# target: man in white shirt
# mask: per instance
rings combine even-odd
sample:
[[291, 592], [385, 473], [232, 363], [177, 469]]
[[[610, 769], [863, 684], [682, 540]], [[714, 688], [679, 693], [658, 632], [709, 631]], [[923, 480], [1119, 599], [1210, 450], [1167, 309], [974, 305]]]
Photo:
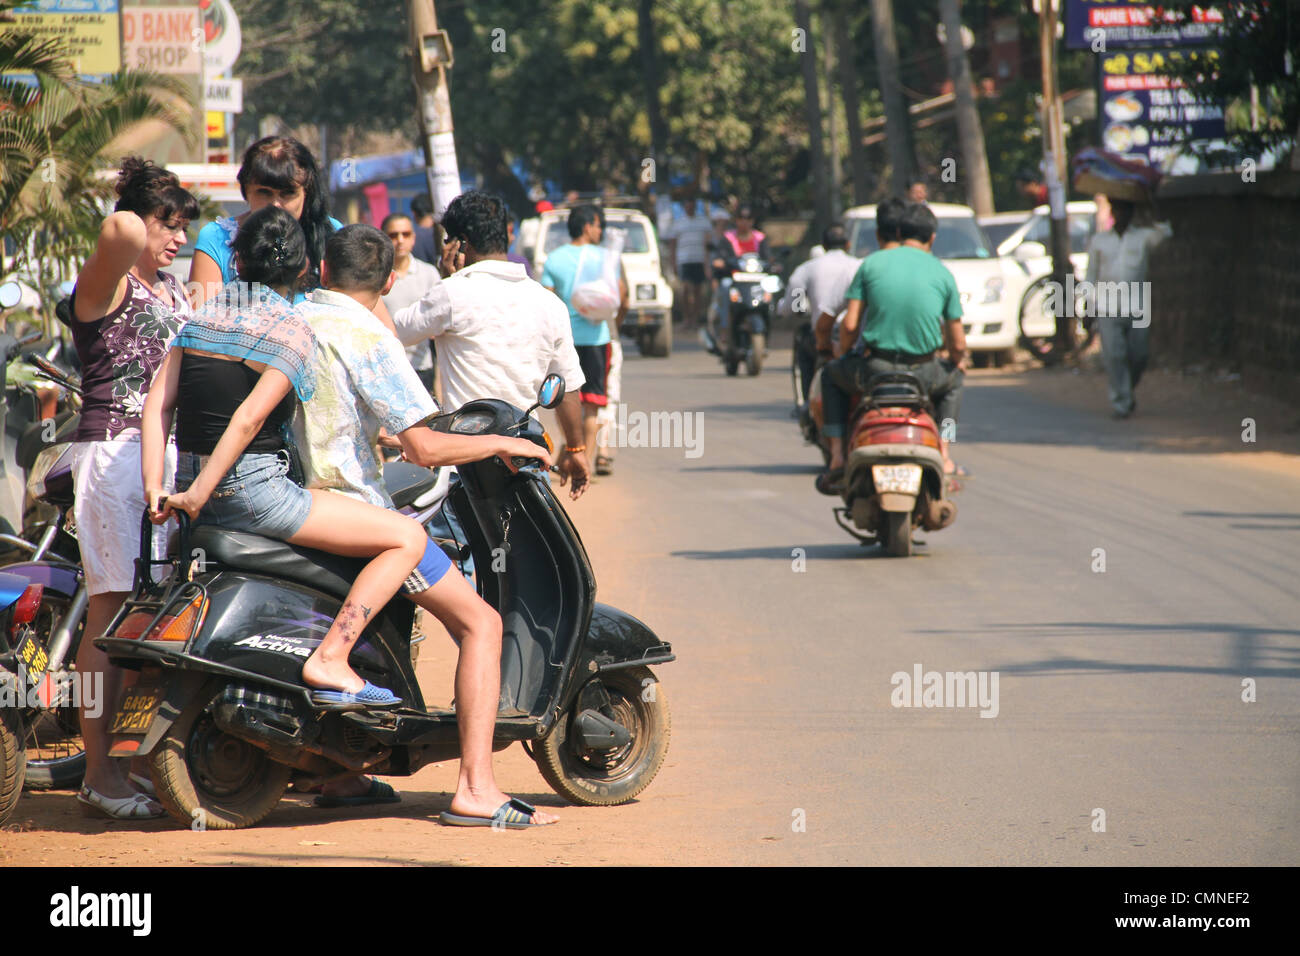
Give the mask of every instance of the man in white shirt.
[[796, 319], [798, 323], [795, 333], [795, 361], [799, 363], [803, 391], [802, 402], [807, 405], [807, 393], [816, 365], [814, 326], [822, 312], [829, 312], [833, 317], [845, 307], [847, 291], [861, 261], [847, 253], [848, 237], [844, 226], [838, 222], [830, 225], [822, 234], [823, 253], [808, 260], [795, 269], [784, 294], [777, 307], [778, 314]]
[[558, 373], [566, 380], [566, 395], [556, 412], [567, 443], [557, 461], [562, 485], [571, 481], [570, 494], [575, 500], [585, 491], [590, 470], [585, 446], [579, 388], [585, 381], [574, 346], [569, 312], [561, 300], [525, 274], [523, 266], [507, 260], [507, 211], [503, 201], [477, 189], [457, 197], [443, 214], [442, 225], [463, 256], [466, 265], [416, 302], [393, 314], [399, 339], [407, 346], [434, 339], [445, 407], [452, 410], [476, 398], [499, 398], [525, 410], [536, 401], [538, 387], [547, 374]]
[[[399, 213], [386, 216], [381, 225], [381, 230], [393, 242], [394, 250], [393, 272], [397, 277], [390, 290], [382, 298], [391, 315], [415, 302], [440, 284], [441, 279], [435, 266], [412, 255], [415, 244], [415, 227], [410, 218]], [[432, 351], [429, 342], [421, 342], [406, 349], [407, 356], [421, 381], [430, 392], [434, 391], [435, 375]]]
[[706, 215], [697, 214], [696, 198], [690, 197], [683, 202], [684, 216], [673, 218], [661, 238], [673, 244], [677, 274], [682, 283], [683, 299], [683, 331], [692, 332], [702, 317], [709, 280], [707, 248], [713, 234], [712, 224]]
[[1109, 398], [1115, 418], [1128, 418], [1136, 408], [1134, 392], [1149, 360], [1150, 302], [1149, 284], [1146, 280], [1150, 252], [1173, 233], [1168, 224], [1134, 225], [1135, 205], [1131, 202], [1112, 199], [1113, 228], [1096, 234], [1089, 240], [1087, 275], [1090, 304], [1098, 324], [1109, 387]]

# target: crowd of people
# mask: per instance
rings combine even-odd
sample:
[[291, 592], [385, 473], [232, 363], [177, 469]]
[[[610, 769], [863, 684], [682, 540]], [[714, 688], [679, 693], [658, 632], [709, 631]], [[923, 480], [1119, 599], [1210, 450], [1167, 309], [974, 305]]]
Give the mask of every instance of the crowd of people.
[[[123, 163], [116, 185], [118, 200], [71, 295], [71, 332], [83, 369], [84, 404], [75, 442], [76, 521], [90, 599], [85, 633], [103, 634], [132, 588], [142, 503], [156, 526], [183, 511], [190, 519], [367, 561], [320, 644], [303, 664], [302, 679], [317, 707], [395, 707], [400, 698], [364, 680], [348, 664], [348, 655], [373, 613], [400, 592], [439, 619], [460, 648], [454, 688], [462, 752], [459, 779], [444, 824], [522, 826], [552, 824], [557, 818], [503, 794], [492, 775], [492, 742], [499, 697], [502, 621], [418, 523], [394, 510], [382, 478], [384, 446], [423, 466], [453, 466], [496, 456], [510, 467], [527, 458], [545, 476], [553, 466], [575, 500], [588, 486], [596, 415], [609, 391], [610, 325], [571, 308], [582, 246], [600, 243], [600, 214], [582, 206], [569, 216], [574, 254], [559, 249], [540, 284], [509, 253], [508, 210], [498, 197], [472, 191], [451, 202], [440, 223], [448, 238], [435, 265], [420, 258], [420, 211], [385, 218], [381, 229], [330, 218], [315, 157], [296, 139], [268, 137], [249, 146], [238, 175], [248, 212], [208, 224], [199, 232], [188, 288], [167, 272], [200, 208], [172, 172], [133, 157]], [[569, 390], [556, 412], [566, 441], [557, 457], [524, 438], [447, 433], [423, 427], [438, 411], [432, 389], [453, 409], [474, 398], [500, 398], [527, 409], [546, 375], [563, 375]], [[107, 716], [81, 713], [88, 769], [77, 800], [88, 813], [133, 820], [163, 815], [144, 767], [108, 757]], [[387, 784], [356, 774], [325, 782], [320, 801], [390, 802], [398, 798]], [[87, 639], [75, 661], [79, 672], [102, 674], [114, 699], [127, 678]], [[162, 558], [167, 534], [156, 530], [153, 549]]]

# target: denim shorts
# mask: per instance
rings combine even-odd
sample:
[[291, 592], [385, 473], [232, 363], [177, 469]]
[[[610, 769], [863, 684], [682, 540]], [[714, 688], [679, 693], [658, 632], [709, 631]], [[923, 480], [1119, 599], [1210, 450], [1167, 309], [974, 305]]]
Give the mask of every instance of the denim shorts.
[[[311, 509], [310, 492], [288, 478], [289, 462], [287, 452], [271, 453], [247, 453], [242, 455], [216, 488], [200, 513], [197, 523], [214, 525], [226, 529], [251, 533], [282, 540], [291, 537], [302, 527]], [[180, 491], [187, 489], [201, 470], [201, 458], [193, 453], [179, 452], [175, 486]]]

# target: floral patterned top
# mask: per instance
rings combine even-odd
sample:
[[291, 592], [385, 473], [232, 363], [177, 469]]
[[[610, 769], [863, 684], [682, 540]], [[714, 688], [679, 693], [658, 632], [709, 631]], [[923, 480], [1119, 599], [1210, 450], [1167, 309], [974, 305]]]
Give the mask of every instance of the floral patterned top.
[[337, 491], [384, 508], [393, 507], [382, 479], [382, 464], [373, 450], [382, 427], [394, 436], [436, 414], [438, 409], [412, 367], [400, 342], [376, 317], [348, 295], [317, 288], [295, 310], [315, 333], [314, 367], [316, 390], [295, 421], [295, 442], [301, 454], [309, 488]]
[[73, 321], [70, 328], [82, 367], [83, 408], [74, 441], [107, 441], [130, 440], [139, 434], [144, 399], [175, 335], [192, 311], [180, 281], [170, 273], [161, 274], [174, 304], [162, 302], [146, 284], [128, 272], [128, 291], [121, 305], [110, 314], [91, 322]]

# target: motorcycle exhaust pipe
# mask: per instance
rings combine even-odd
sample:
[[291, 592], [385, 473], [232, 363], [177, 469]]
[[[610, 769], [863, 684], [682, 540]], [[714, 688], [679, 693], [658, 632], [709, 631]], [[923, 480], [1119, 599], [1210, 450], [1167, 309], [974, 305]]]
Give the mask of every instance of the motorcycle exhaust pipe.
[[923, 517], [922, 527], [928, 531], [940, 530], [952, 524], [955, 519], [957, 511], [955, 503], [947, 500], [931, 501]]

